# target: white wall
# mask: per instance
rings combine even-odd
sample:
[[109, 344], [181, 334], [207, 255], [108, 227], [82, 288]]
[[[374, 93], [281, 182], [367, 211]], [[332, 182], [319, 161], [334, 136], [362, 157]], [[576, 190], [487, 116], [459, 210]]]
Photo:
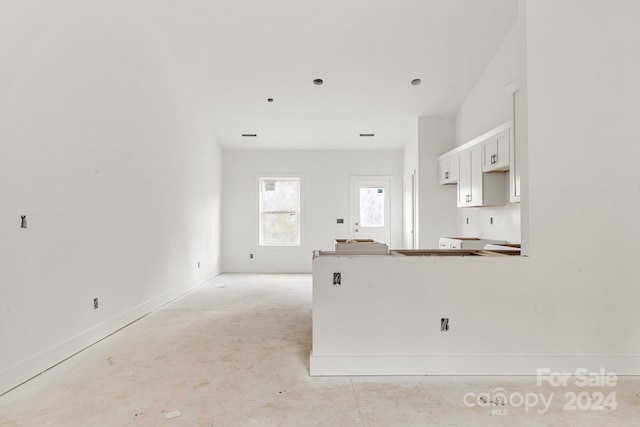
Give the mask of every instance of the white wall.
[[456, 136], [456, 146], [461, 145], [512, 119], [511, 95], [504, 87], [520, 75], [520, 40], [522, 29], [522, 22], [518, 20], [498, 49], [460, 108], [455, 118]]
[[[332, 241], [336, 238], [349, 238], [350, 226], [349, 213], [349, 177], [353, 175], [393, 175], [394, 179], [391, 190], [391, 247], [402, 247], [403, 241], [402, 193], [403, 175], [403, 154], [401, 150], [388, 151], [368, 150], [354, 151], [346, 150], [300, 151], [278, 150], [225, 150], [223, 172], [223, 272], [311, 272], [312, 250], [332, 250]], [[274, 247], [259, 247], [258, 242], [258, 192], [257, 175], [268, 174], [303, 174], [301, 246], [293, 248]], [[344, 218], [344, 224], [336, 224], [336, 218]], [[254, 259], [248, 258], [252, 252]]]
[[[221, 153], [212, 133], [185, 85], [161, 36], [144, 17], [144, 11], [128, 2], [78, 2], [2, 2], [0, 6], [0, 145], [0, 394], [220, 272]], [[20, 215], [28, 215], [28, 229], [20, 229]], [[99, 309], [93, 310], [94, 298], [99, 297]]]
[[[514, 118], [513, 111], [512, 94], [504, 89], [507, 85], [522, 74], [520, 64], [521, 41], [523, 32], [524, 23], [521, 18], [516, 23], [501, 45], [456, 115], [455, 123], [456, 129], [456, 146], [461, 145]], [[506, 240], [513, 243], [521, 243], [520, 203], [510, 203], [505, 206], [478, 208], [459, 208], [457, 214], [457, 235], [468, 237], [479, 237]]]
[[438, 248], [438, 241], [439, 237], [456, 235], [456, 185], [439, 185], [438, 156], [453, 148], [455, 137], [454, 118], [419, 117], [418, 122], [419, 150], [419, 218], [420, 222], [419, 233], [420, 248]]
[[[521, 228], [520, 205], [517, 203], [510, 203], [504, 206], [476, 208], [458, 208], [457, 217], [457, 230], [456, 235], [463, 237], [477, 237], [500, 240], [505, 240], [510, 243], [521, 243]], [[508, 200], [508, 194], [505, 199]]]
[[[640, 215], [640, 128], [638, 120], [640, 116], [640, 56], [631, 54], [640, 44], [640, 32], [636, 29], [640, 15], [640, 3], [633, 1], [590, 1], [587, 8], [581, 0], [528, 2], [527, 33], [528, 37], [527, 54], [529, 129], [529, 223], [530, 255], [540, 259], [541, 269], [539, 276], [546, 292], [556, 300], [559, 308], [571, 305], [561, 316], [570, 314], [575, 323], [584, 322], [579, 328], [590, 332], [589, 346], [603, 352], [640, 353], [640, 317], [637, 307], [640, 295], [636, 265], [640, 247], [640, 226], [637, 219]], [[587, 346], [586, 332], [580, 335]], [[604, 161], [610, 154], [616, 160]]]
[[[619, 0], [569, 1], [537, 0], [526, 3], [528, 121], [528, 191], [523, 194], [523, 203], [527, 203], [529, 218], [529, 253], [532, 265], [529, 275], [520, 285], [547, 297], [534, 307], [541, 322], [540, 330], [548, 330], [545, 339], [557, 342], [559, 354], [626, 355], [638, 367], [640, 317], [637, 307], [640, 296], [635, 265], [640, 251], [640, 226], [637, 219], [640, 215], [640, 127], [637, 120], [640, 114], [640, 56], [628, 54], [637, 50], [640, 40], [637, 23], [640, 18], [640, 2]], [[616, 158], [611, 162], [602, 161], [610, 154]], [[524, 310], [523, 316], [535, 315]]]

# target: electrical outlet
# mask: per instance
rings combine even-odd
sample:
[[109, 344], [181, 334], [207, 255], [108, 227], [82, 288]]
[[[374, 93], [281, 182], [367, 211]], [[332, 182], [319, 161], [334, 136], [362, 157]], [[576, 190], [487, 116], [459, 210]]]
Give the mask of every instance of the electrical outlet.
[[252, 254], [249, 254], [249, 258], [252, 259], [254, 258], [254, 254], [250, 253]]
[[493, 225], [494, 221], [493, 217], [490, 217], [490, 224]]
[[339, 272], [334, 272], [333, 275], [333, 285], [341, 285], [341, 273]]
[[94, 309], [98, 309], [99, 307], [99, 302], [98, 298], [94, 298], [93, 301], [93, 307]]
[[469, 224], [469, 219], [467, 216], [466, 220], [466, 224]]
[[449, 318], [441, 318], [440, 331], [445, 332], [449, 331]]
[[336, 221], [337, 224], [344, 224], [344, 219], [342, 218], [337, 218]]

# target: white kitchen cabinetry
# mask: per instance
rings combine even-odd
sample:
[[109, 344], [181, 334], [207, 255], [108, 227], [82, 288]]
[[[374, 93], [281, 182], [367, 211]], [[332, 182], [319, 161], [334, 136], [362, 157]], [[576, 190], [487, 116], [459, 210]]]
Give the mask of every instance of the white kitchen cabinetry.
[[453, 237], [441, 237], [439, 240], [439, 249], [484, 249], [487, 244], [502, 244], [507, 242], [500, 240], [495, 240], [475, 238]]
[[[509, 181], [506, 172], [513, 168], [515, 148], [512, 143], [514, 139], [513, 121], [510, 121], [438, 157], [439, 167], [439, 184], [450, 184], [457, 183], [458, 207], [500, 206], [506, 203], [508, 194], [512, 193], [510, 199], [514, 202], [514, 194], [519, 192], [519, 176], [513, 171], [509, 173]], [[508, 181], [510, 190], [506, 190]]]
[[506, 171], [510, 169], [510, 129], [506, 129], [498, 134], [489, 138], [482, 142], [483, 158], [483, 172]]
[[504, 205], [506, 200], [506, 178], [504, 173], [483, 173], [483, 144], [475, 144], [459, 154], [460, 161], [459, 166], [458, 191], [458, 207], [468, 207], [495, 206]]
[[453, 155], [439, 160], [439, 183], [444, 185], [447, 184], [455, 184], [458, 182], [459, 170], [459, 155]]
[[469, 149], [459, 154], [460, 162], [459, 167], [460, 165], [458, 184], [458, 199], [457, 203], [458, 207], [464, 207], [469, 206], [471, 201], [472, 185], [473, 176], [472, 175], [472, 155], [473, 157], [472, 149]]

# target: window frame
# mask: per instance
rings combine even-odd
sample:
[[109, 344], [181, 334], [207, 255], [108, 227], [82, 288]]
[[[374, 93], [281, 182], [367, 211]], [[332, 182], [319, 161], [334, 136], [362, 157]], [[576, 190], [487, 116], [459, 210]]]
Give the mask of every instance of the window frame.
[[[303, 190], [303, 176], [299, 174], [257, 174], [258, 204], [258, 246], [268, 248], [289, 248], [300, 247], [302, 244], [302, 223], [303, 219], [302, 212]], [[262, 199], [262, 195], [263, 181], [298, 181], [299, 188], [298, 197], [297, 210], [272, 210], [263, 210]], [[293, 243], [267, 243], [263, 241], [263, 213], [295, 213], [298, 218], [296, 230], [297, 234], [297, 240]]]

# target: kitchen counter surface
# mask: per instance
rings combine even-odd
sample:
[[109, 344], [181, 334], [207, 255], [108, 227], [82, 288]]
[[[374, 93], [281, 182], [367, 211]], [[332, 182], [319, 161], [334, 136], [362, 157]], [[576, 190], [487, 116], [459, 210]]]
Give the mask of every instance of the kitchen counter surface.
[[389, 250], [388, 253], [372, 253], [352, 251], [350, 252], [324, 251], [314, 251], [314, 259], [319, 256], [377, 256], [418, 257], [424, 256], [437, 257], [463, 257], [467, 256], [478, 257], [496, 257], [517, 256], [522, 253], [518, 250], [510, 250], [494, 249], [490, 250], [482, 249], [467, 250], [461, 249], [421, 249], [407, 250], [403, 249], [401, 250]]

